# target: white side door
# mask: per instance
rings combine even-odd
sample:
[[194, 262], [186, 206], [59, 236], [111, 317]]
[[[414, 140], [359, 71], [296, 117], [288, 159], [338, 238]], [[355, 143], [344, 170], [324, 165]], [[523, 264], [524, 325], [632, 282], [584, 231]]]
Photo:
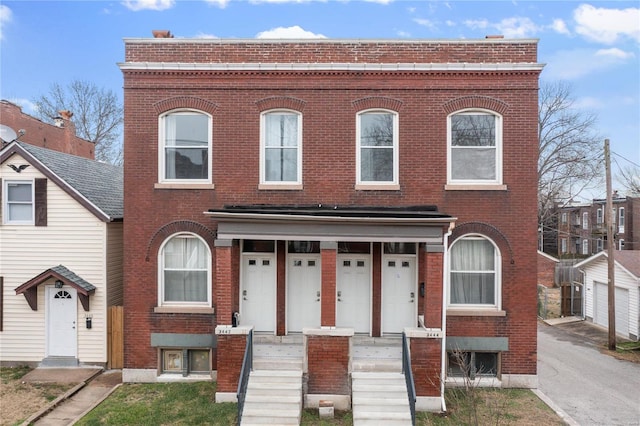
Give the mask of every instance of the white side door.
[[345, 327], [354, 328], [355, 333], [370, 333], [371, 311], [371, 278], [370, 255], [366, 254], [343, 254], [337, 256], [336, 311], [336, 325], [339, 327]]
[[242, 266], [242, 281], [240, 301], [240, 324], [245, 325], [253, 325], [256, 332], [275, 332], [276, 292], [276, 258], [274, 254], [270, 253], [261, 253], [259, 254], [244, 254]]
[[301, 332], [303, 328], [319, 328], [321, 321], [320, 314], [321, 300], [321, 260], [320, 255], [310, 255], [290, 254], [288, 258], [287, 284], [288, 288], [287, 299], [287, 323], [289, 332]]
[[72, 357], [77, 357], [77, 293], [74, 288], [66, 286], [62, 288], [58, 289], [48, 285], [45, 289], [47, 319], [46, 323], [47, 348], [46, 352], [47, 356]]
[[383, 256], [382, 291], [382, 333], [402, 333], [405, 327], [414, 327], [417, 325], [416, 262], [415, 256]]

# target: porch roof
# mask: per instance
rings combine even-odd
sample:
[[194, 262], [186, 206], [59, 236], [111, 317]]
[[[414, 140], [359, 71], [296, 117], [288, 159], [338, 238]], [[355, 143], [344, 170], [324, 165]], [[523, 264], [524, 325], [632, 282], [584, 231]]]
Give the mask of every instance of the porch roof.
[[32, 310], [37, 310], [37, 295], [36, 291], [38, 286], [52, 278], [62, 281], [63, 283], [76, 289], [85, 311], [89, 311], [89, 296], [95, 292], [96, 287], [77, 275], [72, 271], [62, 265], [58, 265], [48, 269], [26, 282], [19, 286], [15, 289], [16, 295], [23, 294]]
[[334, 241], [428, 242], [441, 243], [444, 229], [451, 227], [457, 218], [438, 211], [437, 207], [432, 205], [412, 206], [344, 206], [319, 204], [315, 205], [229, 205], [219, 209], [211, 209], [204, 213], [218, 221], [218, 239], [276, 239]]

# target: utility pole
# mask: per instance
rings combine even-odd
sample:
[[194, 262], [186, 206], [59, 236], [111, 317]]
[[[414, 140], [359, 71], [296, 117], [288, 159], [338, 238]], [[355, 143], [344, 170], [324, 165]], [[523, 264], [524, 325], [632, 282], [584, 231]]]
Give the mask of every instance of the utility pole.
[[609, 139], [605, 139], [604, 144], [605, 165], [606, 175], [606, 203], [605, 220], [607, 232], [607, 247], [608, 269], [608, 346], [609, 350], [616, 350], [615, 309], [615, 248], [614, 237], [615, 233], [613, 213], [612, 188]]

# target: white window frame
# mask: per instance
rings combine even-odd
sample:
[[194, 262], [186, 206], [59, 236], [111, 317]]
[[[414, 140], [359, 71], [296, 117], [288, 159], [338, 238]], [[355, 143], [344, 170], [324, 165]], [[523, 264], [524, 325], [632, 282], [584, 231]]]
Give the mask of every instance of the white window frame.
[[589, 241], [588, 239], [584, 239], [582, 242], [582, 254], [584, 255], [588, 255], [589, 253]]
[[[471, 310], [500, 311], [502, 307], [501, 305], [502, 299], [502, 264], [501, 253], [495, 242], [491, 239], [484, 235], [478, 234], [467, 234], [458, 238], [454, 241], [449, 249], [450, 256], [448, 256], [447, 278], [448, 282], [447, 289], [447, 308], [458, 310]], [[452, 282], [451, 275], [453, 271], [451, 267], [452, 263], [452, 250], [455, 244], [466, 239], [485, 240], [490, 242], [494, 249], [494, 304], [473, 304], [459, 303], [455, 304], [451, 302], [451, 290]], [[472, 271], [464, 271], [467, 272], [474, 272]]]
[[598, 208], [596, 212], [596, 222], [599, 226], [600, 225], [603, 223], [603, 212], [602, 208]]
[[562, 238], [561, 241], [561, 253], [565, 254], [566, 252], [567, 254], [567, 240], [566, 238]]
[[[210, 307], [212, 302], [212, 270], [211, 251], [207, 243], [199, 236], [193, 233], [187, 232], [180, 232], [171, 235], [164, 240], [160, 247], [158, 254], [158, 306], [169, 307]], [[164, 250], [169, 241], [175, 238], [196, 238], [202, 243], [207, 251], [206, 256], [207, 281], [206, 286], [207, 296], [207, 300], [198, 302], [188, 301], [165, 301], [164, 264]]]
[[[369, 109], [367, 110], [359, 111], [356, 116], [356, 189], [399, 189], [399, 115], [396, 111], [384, 109]], [[381, 149], [392, 149], [393, 155], [393, 179], [390, 181], [366, 181], [362, 179], [362, 149], [369, 149], [377, 147], [363, 147], [361, 144], [361, 121], [362, 117], [371, 114], [388, 114], [392, 116], [393, 130], [393, 138], [391, 147], [378, 147]]]
[[[503, 185], [503, 116], [494, 111], [483, 109], [474, 108], [460, 110], [448, 115], [447, 120], [447, 185]], [[457, 148], [452, 147], [452, 117], [460, 114], [465, 115], [489, 115], [494, 116], [495, 120], [495, 179], [454, 179], [452, 175], [453, 158], [453, 150]], [[465, 149], [474, 149], [469, 147], [465, 147]]]
[[[24, 180], [3, 179], [2, 198], [2, 210], [3, 224], [10, 225], [35, 225], [35, 183], [33, 179]], [[13, 201], [9, 200], [9, 185], [30, 185], [31, 189], [31, 201], [28, 203], [27, 202]], [[10, 209], [10, 205], [16, 205], [18, 204], [31, 204], [31, 220], [11, 220], [9, 211]]]
[[587, 212], [583, 212], [582, 215], [582, 229], [584, 230], [588, 230], [588, 221], [589, 213]]
[[[260, 185], [261, 189], [267, 189], [271, 187], [278, 189], [302, 189], [302, 172], [303, 168], [302, 159], [303, 159], [302, 152], [303, 118], [302, 114], [298, 111], [287, 109], [272, 109], [261, 113], [260, 118], [260, 172]], [[293, 181], [282, 180], [284, 181], [274, 181], [266, 179], [266, 152], [268, 148], [266, 144], [266, 117], [271, 114], [287, 114], [296, 116], [298, 121], [297, 126], [297, 135], [296, 139], [297, 143], [296, 147], [297, 153], [296, 157], [297, 167], [296, 179]], [[290, 149], [294, 148], [286, 147]]]
[[566, 224], [567, 222], [567, 213], [565, 212], [564, 211], [561, 215], [561, 223]]
[[625, 208], [621, 206], [618, 210], [618, 232], [620, 233], [624, 233], [625, 231]]
[[[158, 133], [159, 137], [158, 148], [158, 182], [166, 184], [212, 184], [212, 178], [213, 168], [212, 159], [213, 121], [211, 115], [203, 111], [185, 108], [168, 111], [160, 115], [158, 119]], [[166, 128], [165, 121], [167, 117], [181, 114], [200, 114], [208, 118], [208, 123], [207, 164], [207, 177], [203, 179], [190, 179], [166, 178]]]

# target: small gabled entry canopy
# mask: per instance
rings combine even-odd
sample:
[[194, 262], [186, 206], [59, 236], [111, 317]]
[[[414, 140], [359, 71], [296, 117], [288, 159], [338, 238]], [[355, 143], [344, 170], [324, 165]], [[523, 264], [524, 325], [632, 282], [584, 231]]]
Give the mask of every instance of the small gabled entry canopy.
[[52, 278], [60, 281], [64, 284], [74, 287], [77, 290], [79, 298], [85, 311], [90, 311], [89, 296], [95, 292], [96, 287], [83, 279], [67, 268], [62, 265], [58, 265], [44, 271], [35, 277], [21, 285], [15, 289], [16, 295], [23, 294], [32, 310], [37, 311], [37, 287], [41, 284]]

